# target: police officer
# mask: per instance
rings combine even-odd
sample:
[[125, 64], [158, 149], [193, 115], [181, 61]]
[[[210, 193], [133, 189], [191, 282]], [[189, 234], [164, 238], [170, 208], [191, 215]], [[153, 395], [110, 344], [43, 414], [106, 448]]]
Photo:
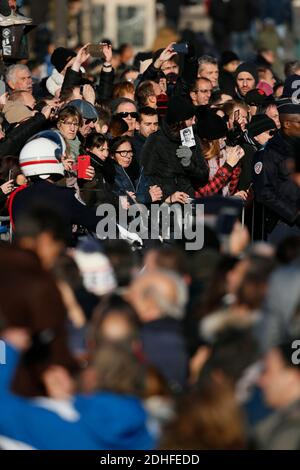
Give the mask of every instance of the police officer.
[[82, 226], [91, 232], [95, 233], [97, 225], [100, 220], [96, 215], [95, 211], [88, 208], [78, 200], [73, 189], [57, 185], [56, 182], [64, 177], [64, 166], [62, 162], [62, 158], [66, 150], [64, 140], [57, 131], [46, 131], [39, 134], [27, 143], [23, 148], [20, 154], [19, 161], [21, 170], [27, 178], [29, 184], [24, 188], [19, 188], [11, 197], [9, 204], [9, 209], [11, 220], [13, 224], [17, 221], [18, 217], [31, 207], [37, 203], [56, 210], [62, 216], [71, 237], [72, 225]]
[[262, 204], [265, 210], [264, 222], [268, 235], [268, 241], [276, 245], [285, 238], [294, 235], [300, 235], [300, 188], [292, 178], [298, 158], [300, 157], [300, 104], [296, 104], [291, 100], [286, 100], [278, 106], [282, 128], [268, 143], [264, 148], [255, 155], [253, 169], [253, 178], [255, 197], [256, 201]]

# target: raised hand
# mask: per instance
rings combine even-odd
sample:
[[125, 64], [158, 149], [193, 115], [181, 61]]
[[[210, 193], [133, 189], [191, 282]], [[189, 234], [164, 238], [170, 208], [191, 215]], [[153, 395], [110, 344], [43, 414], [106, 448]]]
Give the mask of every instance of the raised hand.
[[94, 105], [96, 100], [96, 95], [94, 89], [91, 85], [87, 84], [86, 84], [83, 86], [83, 90], [82, 95], [85, 100]]
[[245, 153], [243, 149], [239, 146], [235, 146], [237, 147], [228, 147], [226, 148], [227, 158], [227, 162], [231, 167], [235, 167], [242, 158], [244, 157]]
[[105, 63], [110, 64], [111, 64], [112, 60], [112, 55], [113, 55], [112, 51], [112, 47], [111, 44], [108, 44], [104, 43], [103, 46], [103, 54], [105, 59]]
[[87, 50], [90, 43], [89, 43], [85, 45], [78, 51], [78, 52], [72, 67], [73, 70], [79, 72], [80, 68], [84, 62], [85, 63], [90, 57], [90, 55]]
[[86, 173], [87, 177], [85, 179], [89, 181], [92, 181], [95, 177], [95, 170], [93, 166], [89, 166], [86, 171]]
[[165, 48], [161, 54], [160, 54], [159, 58], [155, 61], [154, 65], [157, 69], [161, 68], [162, 64], [166, 61], [170, 60], [173, 56], [177, 55], [177, 53], [175, 51], [174, 53], [173, 46], [177, 43], [173, 42], [169, 44], [166, 49]]
[[0, 186], [0, 188], [5, 195], [7, 195], [11, 193], [13, 191], [14, 187], [14, 180], [10, 180], [4, 183], [4, 184]]

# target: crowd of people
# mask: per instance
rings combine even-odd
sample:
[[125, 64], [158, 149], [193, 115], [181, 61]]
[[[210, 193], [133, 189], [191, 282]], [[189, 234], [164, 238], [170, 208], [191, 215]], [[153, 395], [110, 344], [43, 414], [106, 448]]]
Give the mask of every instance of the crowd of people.
[[[5, 358], [0, 358], [0, 449], [79, 450], [227, 449], [300, 449], [300, 371], [297, 353], [300, 331], [300, 186], [298, 156], [300, 148], [300, 105], [298, 101], [300, 62], [287, 62], [285, 81], [281, 81], [272, 68], [272, 52], [262, 48], [251, 62], [242, 60], [236, 51], [226, 50], [218, 57], [198, 56], [192, 44], [187, 43], [186, 54], [178, 53], [173, 42], [132, 66], [133, 48], [126, 44], [116, 54], [109, 40], [102, 40], [102, 59], [91, 58], [89, 43], [74, 50], [58, 46], [51, 54], [52, 73], [42, 79], [35, 77], [35, 62], [8, 64], [1, 84], [0, 169], [1, 234], [0, 255], [0, 335], [5, 344]], [[204, 205], [204, 218], [192, 222], [203, 227], [203, 249], [187, 250], [185, 240], [171, 236], [163, 237], [157, 223], [158, 239], [140, 239], [119, 221], [119, 213], [136, 206], [193, 208]], [[116, 209], [116, 236], [99, 237], [100, 210], [103, 205]]]

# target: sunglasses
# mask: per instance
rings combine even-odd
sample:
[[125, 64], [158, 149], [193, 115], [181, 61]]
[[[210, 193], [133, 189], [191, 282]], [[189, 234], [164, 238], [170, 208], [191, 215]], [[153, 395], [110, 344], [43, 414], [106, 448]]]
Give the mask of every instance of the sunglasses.
[[97, 119], [95, 118], [93, 119], [84, 119], [85, 124], [87, 125], [91, 123], [96, 123], [97, 121]]
[[123, 119], [124, 119], [130, 116], [132, 118], [137, 119], [139, 115], [138, 114], [137, 112], [119, 112], [121, 113], [117, 113], [117, 116], [122, 118]]

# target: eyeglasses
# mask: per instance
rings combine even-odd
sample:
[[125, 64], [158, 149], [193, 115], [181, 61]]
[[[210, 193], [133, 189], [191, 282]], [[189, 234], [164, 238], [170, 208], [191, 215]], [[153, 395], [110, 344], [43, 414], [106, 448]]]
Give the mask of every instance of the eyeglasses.
[[93, 119], [84, 119], [85, 126], [86, 125], [90, 125], [88, 124], [94, 123], [94, 125], [97, 121], [97, 119], [95, 118]]
[[123, 119], [128, 118], [129, 116], [134, 119], [137, 119], [139, 115], [138, 114], [137, 112], [119, 112], [121, 113], [117, 113], [117, 116], [122, 118]]
[[212, 90], [210, 89], [195, 89], [197, 90], [192, 90], [196, 93], [201, 93], [205, 94], [203, 93], [207, 94], [212, 92]]
[[79, 123], [75, 122], [67, 121], [62, 121], [63, 124], [69, 126], [79, 127]]
[[123, 157], [131, 156], [132, 158], [133, 154], [133, 151], [116, 151], [115, 154], [118, 154]]

